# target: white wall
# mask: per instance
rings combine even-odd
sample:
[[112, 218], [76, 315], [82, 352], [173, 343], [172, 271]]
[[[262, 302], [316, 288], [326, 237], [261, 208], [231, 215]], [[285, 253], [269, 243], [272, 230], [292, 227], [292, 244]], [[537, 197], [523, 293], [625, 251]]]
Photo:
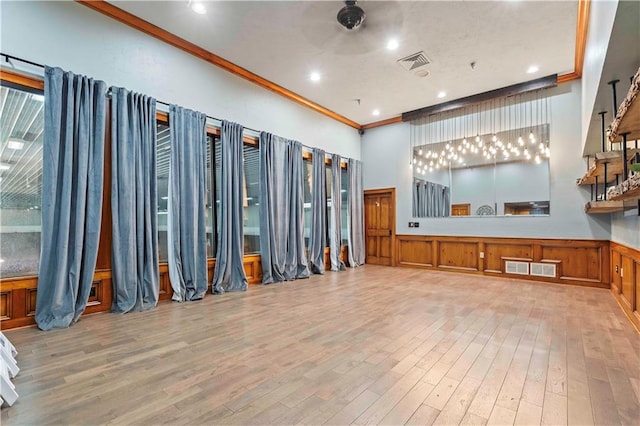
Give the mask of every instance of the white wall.
[[[585, 165], [581, 155], [581, 91], [580, 82], [570, 82], [552, 90], [551, 103], [552, 112], [550, 145], [552, 153], [550, 164], [550, 191], [551, 213], [548, 217], [517, 216], [497, 218], [411, 218], [412, 205], [411, 186], [412, 172], [410, 168], [410, 127], [407, 122], [367, 130], [362, 139], [362, 151], [364, 188], [369, 189], [389, 187], [397, 187], [396, 228], [398, 234], [415, 234], [558, 238], [609, 239], [611, 227], [609, 215], [586, 215], [582, 209], [589, 198], [589, 190], [576, 186], [576, 179], [585, 173]], [[419, 220], [420, 228], [408, 228], [409, 220]]]
[[[583, 145], [586, 141], [593, 110], [599, 88], [601, 75], [607, 52], [609, 42], [618, 6], [618, 0], [591, 0], [588, 28], [588, 32], [583, 67], [583, 74], [581, 80], [582, 88], [581, 121], [582, 125], [581, 130]], [[609, 117], [613, 117], [610, 113]]]
[[58, 67], [106, 81], [110, 85], [120, 86], [149, 95], [161, 100], [204, 112], [209, 115], [233, 121], [258, 130], [264, 130], [339, 154], [345, 157], [360, 159], [360, 138], [356, 130], [282, 97], [138, 31], [71, 1], [53, 2], [3, 2], [0, 7], [1, 47], [2, 52], [36, 62]]
[[618, 243], [640, 250], [640, 217], [638, 214], [638, 210], [629, 210], [629, 211], [617, 213], [612, 216], [612, 225], [611, 240]]

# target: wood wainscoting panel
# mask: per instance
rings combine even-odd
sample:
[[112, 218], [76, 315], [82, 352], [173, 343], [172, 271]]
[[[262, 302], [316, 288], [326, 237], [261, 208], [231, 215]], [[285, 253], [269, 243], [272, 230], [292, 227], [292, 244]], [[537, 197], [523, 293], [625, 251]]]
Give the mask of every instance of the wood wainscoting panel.
[[611, 289], [614, 293], [619, 294], [621, 290], [621, 279], [620, 275], [619, 270], [621, 266], [621, 255], [620, 251], [616, 250], [615, 251], [612, 246], [611, 253], [611, 266], [610, 270], [611, 278]]
[[261, 284], [263, 276], [262, 271], [261, 260], [261, 256], [258, 254], [249, 254], [244, 256], [244, 267], [247, 278], [248, 284]]
[[438, 254], [438, 268], [457, 269], [471, 271], [478, 271], [479, 265], [479, 251], [478, 246], [479, 242], [453, 241], [440, 241], [438, 245], [439, 249]]
[[635, 307], [635, 299], [634, 295], [635, 285], [635, 269], [634, 260], [631, 256], [625, 255], [621, 255], [621, 268], [620, 272], [621, 284], [621, 289], [620, 293], [621, 301], [626, 304], [629, 309], [633, 312]]
[[[566, 280], [573, 280], [577, 281], [599, 283], [604, 281], [605, 277], [608, 273], [603, 274], [603, 252], [609, 252], [605, 248], [595, 245], [591, 247], [587, 246], [567, 245], [552, 245], [542, 244], [542, 260], [558, 260], [562, 262], [562, 275], [559, 279]], [[604, 270], [608, 271], [609, 267]]]
[[398, 261], [398, 265], [421, 267], [433, 267], [436, 263], [434, 258], [433, 241], [419, 237], [409, 236], [399, 236], [397, 245]]
[[615, 242], [610, 242], [611, 260], [611, 291], [616, 300], [623, 311], [635, 326], [640, 333], [640, 250], [623, 245]]
[[159, 300], [171, 300], [171, 298], [173, 293], [170, 281], [168, 263], [163, 263], [159, 265]]
[[516, 258], [533, 260], [533, 244], [525, 244], [510, 242], [506, 242], [484, 241], [484, 264], [483, 270], [487, 272], [498, 273], [503, 273], [503, 258]]
[[13, 317], [12, 306], [12, 301], [11, 292], [2, 291], [0, 294], [0, 320], [9, 320]]
[[[494, 276], [498, 275], [530, 280], [573, 284], [606, 288], [610, 288], [610, 264], [609, 241], [599, 240], [577, 240], [485, 237], [418, 235], [397, 235], [396, 240], [397, 265], [404, 267], [414, 267], [463, 272]], [[556, 277], [513, 274], [506, 273], [504, 259], [512, 259], [521, 261], [552, 264], [556, 264]]]

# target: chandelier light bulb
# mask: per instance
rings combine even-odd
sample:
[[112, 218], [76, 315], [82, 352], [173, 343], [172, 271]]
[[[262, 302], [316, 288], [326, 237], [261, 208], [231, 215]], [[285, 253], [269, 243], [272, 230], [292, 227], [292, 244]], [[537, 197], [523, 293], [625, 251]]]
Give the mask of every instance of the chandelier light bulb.
[[465, 146], [468, 145], [468, 140], [467, 142], [466, 136], [463, 140], [463, 143]]
[[435, 168], [438, 169], [440, 168], [440, 165], [438, 164], [436, 164]]
[[495, 134], [493, 134], [492, 139], [493, 142], [496, 142], [497, 140], [497, 135]]
[[415, 157], [413, 159], [413, 163], [414, 165], [417, 161]]
[[477, 142], [481, 142], [479, 141], [481, 140], [479, 135], [478, 134], [475, 138], [476, 143]]
[[446, 145], [446, 150], [450, 150], [451, 148], [450, 144], [448, 142]]
[[430, 167], [429, 170], [431, 173], [433, 171], [433, 167]]
[[466, 148], [463, 148], [462, 150], [462, 154], [466, 154], [467, 151]]
[[422, 148], [421, 150], [420, 148], [418, 154], [421, 155], [423, 154]]
[[544, 143], [541, 142], [539, 146], [539, 150], [542, 152], [546, 151], [545, 150], [545, 147]]
[[540, 164], [541, 162], [540, 156], [537, 154], [536, 153], [535, 160], [536, 164]]
[[416, 167], [416, 171], [419, 175], [421, 173], [421, 169], [418, 167], [417, 169]]
[[422, 171], [422, 175], [426, 175], [426, 169]]
[[518, 144], [521, 146], [525, 145], [524, 144], [524, 141], [522, 137], [523, 136], [519, 136], [518, 140]]
[[445, 151], [443, 151], [445, 150], [441, 151], [441, 156], [444, 156], [445, 155]]
[[418, 163], [419, 166], [422, 166], [423, 164], [422, 160], [421, 159]]

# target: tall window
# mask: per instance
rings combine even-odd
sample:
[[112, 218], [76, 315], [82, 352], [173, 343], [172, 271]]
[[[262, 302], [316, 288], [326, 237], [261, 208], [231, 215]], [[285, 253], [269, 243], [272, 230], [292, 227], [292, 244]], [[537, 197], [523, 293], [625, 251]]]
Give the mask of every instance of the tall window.
[[168, 262], [168, 244], [167, 240], [168, 222], [168, 184], [170, 165], [171, 144], [170, 143], [170, 130], [168, 124], [157, 122], [157, 181], [158, 203], [158, 234], [159, 256], [159, 262]]
[[325, 246], [328, 247], [330, 246], [330, 235], [331, 219], [332, 197], [332, 184], [333, 186], [332, 178], [332, 174], [331, 165], [328, 163], [325, 167], [326, 173], [326, 223], [326, 242]]
[[0, 277], [38, 275], [40, 255], [41, 226], [42, 172], [43, 161], [44, 97], [40, 94], [35, 94], [11, 88], [0, 87], [0, 105], [2, 105], [0, 118]]
[[305, 247], [309, 247], [309, 242], [311, 233], [312, 221], [312, 207], [311, 209], [312, 201], [312, 160], [309, 158], [303, 160], [303, 178], [304, 216], [303, 220], [304, 226]]
[[216, 216], [214, 213], [214, 204], [217, 199], [216, 194], [217, 185], [216, 184], [216, 174], [217, 170], [216, 166], [215, 147], [219, 145], [219, 138], [212, 135], [207, 135], [207, 156], [206, 160], [207, 170], [206, 201], [205, 210], [206, 236], [207, 252], [207, 257], [211, 258], [215, 257], [217, 245], [215, 228]]
[[243, 212], [244, 234], [244, 251], [246, 254], [253, 253], [259, 253], [260, 249], [259, 194], [259, 147], [245, 144], [243, 147], [244, 163], [243, 196]]
[[348, 229], [347, 213], [348, 205], [348, 190], [349, 186], [348, 175], [346, 167], [341, 169], [341, 227], [342, 227], [341, 231], [342, 245], [348, 245], [348, 235], [347, 237]]

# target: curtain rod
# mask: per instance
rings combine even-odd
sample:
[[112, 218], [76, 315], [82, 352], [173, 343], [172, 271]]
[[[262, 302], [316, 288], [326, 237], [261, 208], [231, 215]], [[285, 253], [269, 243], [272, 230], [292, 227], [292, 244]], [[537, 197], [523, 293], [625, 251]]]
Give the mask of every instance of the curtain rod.
[[[15, 60], [34, 66], [39, 67], [44, 69], [45, 67], [44, 65], [31, 61], [12, 55], [0, 52], [0, 56], [4, 57], [6, 62], [12, 65], [10, 60]], [[257, 133], [259, 135], [261, 131], [248, 127], [243, 126], [243, 130], [244, 129]], [[221, 122], [224, 120], [222, 119], [208, 115], [206, 115], [207, 118]], [[169, 106], [172, 104], [156, 99], [156, 103], [164, 105]], [[303, 147], [313, 151], [313, 147], [304, 144], [300, 142]], [[110, 96], [111, 92], [109, 88], [107, 95]], [[330, 154], [329, 152], [325, 154]]]
[[42, 68], [44, 69], [45, 67], [44, 65], [15, 56], [3, 53], [0, 53], [0, 55], [5, 57], [5, 62], [11, 64], [11, 59], [26, 63], [27, 64]]

